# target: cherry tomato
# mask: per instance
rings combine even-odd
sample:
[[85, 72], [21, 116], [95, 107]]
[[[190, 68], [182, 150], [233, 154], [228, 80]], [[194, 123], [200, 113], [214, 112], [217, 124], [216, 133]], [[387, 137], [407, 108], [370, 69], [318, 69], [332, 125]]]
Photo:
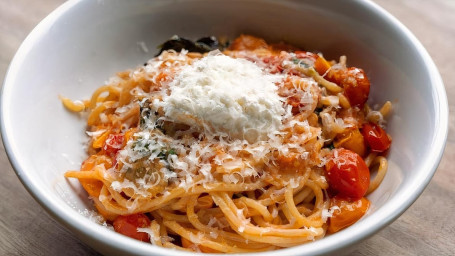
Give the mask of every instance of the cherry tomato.
[[362, 158], [356, 153], [343, 148], [339, 148], [334, 150], [331, 158], [325, 166], [326, 174], [329, 183], [329, 187], [336, 193], [341, 196], [353, 199], [358, 199], [364, 196], [369, 186], [370, 180], [370, 175], [368, 167]]
[[106, 140], [103, 147], [104, 150], [108, 155], [113, 156], [122, 148], [124, 140], [124, 136], [121, 134], [110, 134], [108, 138]]
[[138, 227], [139, 228], [150, 227], [150, 221], [146, 215], [142, 214], [133, 214], [126, 216], [119, 216], [114, 220], [113, 225], [115, 231], [122, 234], [135, 239], [146, 242], [150, 241], [148, 233], [136, 231]]
[[337, 206], [339, 209], [333, 211], [332, 217], [330, 219], [328, 230], [330, 233], [334, 233], [355, 223], [365, 214], [368, 209], [370, 204], [369, 200], [364, 197], [358, 200], [351, 200], [336, 196], [331, 199], [331, 207]]
[[331, 81], [339, 85], [344, 88], [344, 95], [348, 98], [351, 105], [356, 106], [363, 106], [365, 103], [367, 101], [370, 89], [370, 82], [363, 70], [359, 68], [352, 67], [345, 69], [331, 69], [328, 73], [326, 78]]
[[342, 84], [344, 88], [344, 93], [349, 100], [352, 105], [357, 106], [363, 106], [368, 98], [370, 87], [370, 82], [367, 77], [365, 73], [362, 69], [352, 67], [347, 69], [346, 76]]
[[360, 156], [364, 156], [366, 151], [366, 148], [363, 135], [361, 133], [358, 128], [353, 128], [344, 133], [337, 135], [337, 137], [333, 144], [337, 148], [344, 148], [352, 151], [360, 155]]
[[266, 49], [268, 48], [268, 44], [266, 43], [264, 39], [263, 39], [248, 35], [241, 35], [232, 42], [229, 48], [231, 50], [241, 51], [246, 50], [250, 50], [250, 51], [258, 49]]
[[345, 70], [340, 68], [337, 68], [336, 66], [331, 69], [330, 69], [325, 78], [329, 81], [330, 81], [337, 84], [338, 85], [342, 86], [342, 82], [345, 76]]
[[391, 144], [391, 141], [387, 134], [379, 125], [372, 123], [368, 123], [363, 125], [362, 129], [362, 133], [369, 146], [372, 151], [377, 152], [383, 152], [389, 148]]

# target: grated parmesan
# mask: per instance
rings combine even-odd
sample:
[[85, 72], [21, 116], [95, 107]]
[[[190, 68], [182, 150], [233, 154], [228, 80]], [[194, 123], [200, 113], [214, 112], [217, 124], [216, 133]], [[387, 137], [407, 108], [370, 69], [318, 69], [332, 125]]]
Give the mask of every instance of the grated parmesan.
[[178, 122], [197, 127], [214, 134], [227, 134], [232, 138], [245, 139], [251, 142], [267, 139], [269, 135], [278, 130], [284, 113], [283, 100], [277, 94], [277, 88], [273, 82], [280, 80], [282, 76], [265, 74], [262, 69], [253, 63], [243, 59], [236, 59], [220, 54], [205, 57], [183, 68], [170, 85], [171, 93], [163, 99], [163, 105], [166, 117]]

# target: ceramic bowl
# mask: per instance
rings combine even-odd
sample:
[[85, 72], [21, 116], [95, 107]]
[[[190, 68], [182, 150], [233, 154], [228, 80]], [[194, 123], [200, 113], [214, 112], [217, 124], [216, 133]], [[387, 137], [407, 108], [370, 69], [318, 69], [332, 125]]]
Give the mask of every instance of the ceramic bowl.
[[[373, 203], [366, 216], [347, 229], [314, 242], [279, 251], [280, 256], [314, 255], [346, 252], [349, 248], [383, 228], [397, 218], [417, 199], [431, 179], [442, 156], [448, 129], [448, 107], [444, 86], [436, 67], [421, 43], [396, 19], [372, 2], [357, 0], [350, 1], [234, 0], [197, 0], [177, 1], [159, 0], [111, 1], [70, 0], [54, 11], [33, 30], [20, 47], [11, 64], [4, 82], [1, 101], [1, 127], [5, 148], [12, 164], [23, 184], [39, 203], [56, 219], [73, 232], [84, 242], [102, 253], [110, 255], [142, 254], [155, 255], [193, 255], [185, 252], [161, 248], [133, 240], [94, 223], [86, 215], [92, 206], [78, 181], [65, 179], [62, 174], [67, 170], [77, 170], [85, 156], [85, 119], [64, 109], [58, 97], [59, 94], [75, 99], [84, 99], [116, 72], [141, 65], [157, 53], [156, 46], [175, 34], [194, 39], [209, 35], [233, 37], [243, 33], [259, 36], [270, 42], [285, 41], [309, 50], [321, 51], [329, 59], [335, 59], [342, 55], [348, 55], [348, 65], [364, 68], [373, 83], [369, 101], [373, 104], [391, 100], [394, 105], [394, 111], [388, 122], [388, 131], [394, 139], [388, 158], [391, 166], [381, 186], [368, 197]], [[264, 252], [262, 256], [276, 255], [276, 252]]]

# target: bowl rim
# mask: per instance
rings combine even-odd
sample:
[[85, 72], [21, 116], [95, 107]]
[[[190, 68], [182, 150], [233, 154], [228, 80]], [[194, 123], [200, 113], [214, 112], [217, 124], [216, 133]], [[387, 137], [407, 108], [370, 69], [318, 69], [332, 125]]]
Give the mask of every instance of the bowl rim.
[[[410, 193], [405, 193], [401, 196], [393, 198], [377, 211], [384, 218], [372, 219], [364, 218], [364, 223], [358, 226], [355, 232], [341, 232], [311, 243], [280, 250], [280, 255], [286, 256], [297, 255], [314, 255], [325, 254], [346, 248], [371, 236], [399, 217], [421, 194], [430, 181], [436, 171], [444, 151], [448, 132], [448, 106], [447, 97], [442, 79], [431, 57], [416, 37], [398, 20], [377, 4], [369, 0], [354, 0], [355, 4], [360, 5], [383, 20], [387, 26], [392, 27], [402, 33], [404, 38], [408, 40], [424, 63], [433, 88], [433, 100], [435, 104], [435, 133], [430, 151], [435, 153], [426, 159], [421, 167], [430, 170], [417, 179]], [[76, 236], [92, 246], [99, 243], [124, 253], [146, 254], [155, 253], [161, 255], [194, 255], [194, 253], [172, 250], [137, 241], [96, 225], [85, 217], [75, 211], [68, 211], [68, 206], [59, 204], [47, 197], [45, 192], [32, 180], [26, 174], [14, 152], [10, 138], [11, 129], [8, 125], [7, 109], [8, 95], [15, 82], [20, 67], [36, 40], [42, 37], [55, 21], [79, 4], [90, 0], [69, 0], [61, 5], [40, 22], [30, 33], [20, 46], [10, 64], [5, 77], [0, 97], [1, 101], [0, 108], [0, 128], [6, 153], [12, 166], [23, 185], [33, 197], [51, 216], [76, 234]], [[269, 251], [258, 253], [248, 253], [252, 256], [272, 256], [277, 252]], [[279, 2], [274, 0], [266, 0], [270, 2]]]

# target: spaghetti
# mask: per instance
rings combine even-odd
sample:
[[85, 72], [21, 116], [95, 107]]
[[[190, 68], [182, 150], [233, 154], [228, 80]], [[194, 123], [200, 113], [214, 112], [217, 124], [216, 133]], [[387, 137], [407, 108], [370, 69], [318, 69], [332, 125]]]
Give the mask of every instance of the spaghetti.
[[[122, 234], [160, 246], [194, 251], [235, 253], [271, 250], [298, 245], [324, 237], [329, 232], [335, 232], [357, 221], [368, 210], [369, 201], [364, 197], [379, 186], [387, 170], [387, 161], [384, 155], [390, 145], [390, 138], [381, 127], [392, 108], [389, 101], [378, 111], [371, 110], [365, 103], [368, 97], [370, 83], [363, 70], [346, 66], [346, 57], [341, 57], [339, 63], [326, 61], [322, 55], [301, 51], [283, 44], [270, 45], [260, 38], [243, 35], [233, 41], [228, 50], [203, 53], [167, 50], [135, 70], [122, 72], [94, 92], [90, 100], [74, 102], [62, 97], [62, 102], [70, 111], [88, 111], [89, 158], [83, 162], [80, 170], [66, 172], [64, 176], [78, 179], [93, 201], [99, 213]], [[370, 183], [370, 170], [378, 170]], [[245, 94], [235, 94], [239, 86]]]

